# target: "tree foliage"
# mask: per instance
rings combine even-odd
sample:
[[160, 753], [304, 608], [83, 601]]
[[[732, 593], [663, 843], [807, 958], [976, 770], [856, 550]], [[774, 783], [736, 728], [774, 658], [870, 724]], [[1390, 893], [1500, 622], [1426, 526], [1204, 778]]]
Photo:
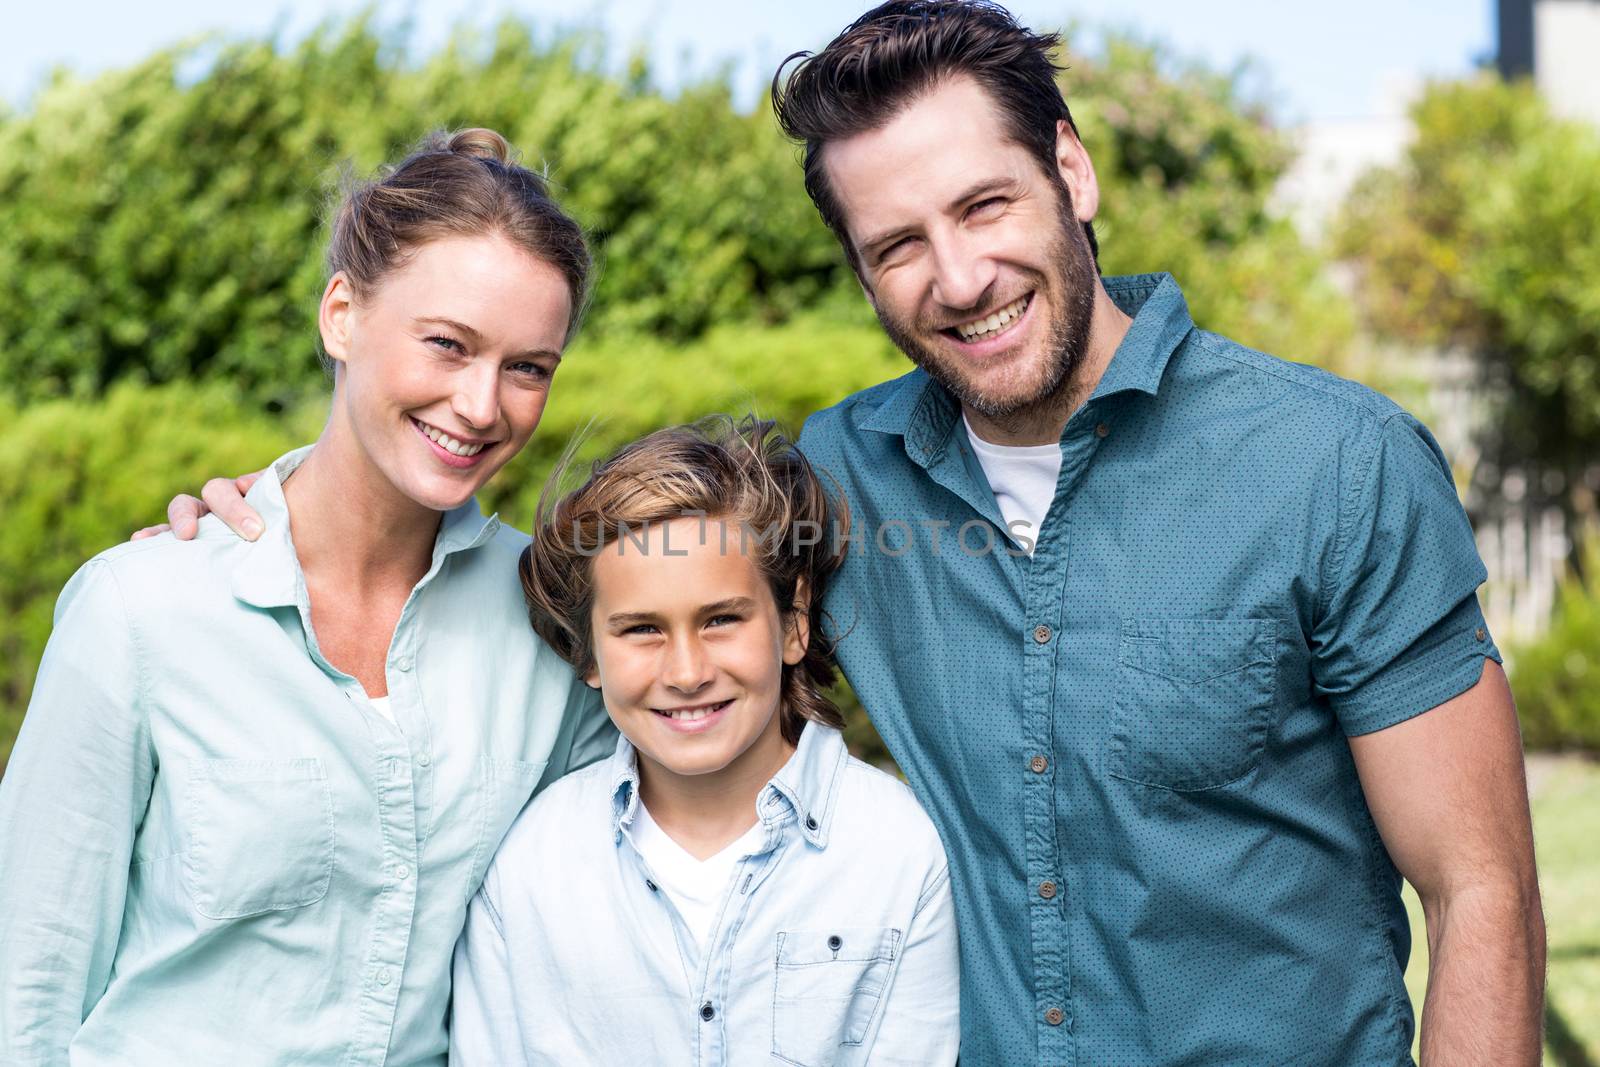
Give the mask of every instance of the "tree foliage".
[[1371, 173], [1353, 190], [1337, 230], [1337, 250], [1361, 266], [1363, 303], [1379, 330], [1406, 341], [1463, 345], [1480, 356], [1488, 380], [1504, 388], [1489, 449], [1498, 468], [1523, 467], [1560, 477], [1533, 479], [1536, 490], [1549, 484], [1567, 506], [1586, 510], [1581, 479], [1600, 451], [1600, 209], [1600, 132], [1580, 123], [1558, 120], [1528, 84], [1508, 84], [1487, 77], [1433, 86], [1412, 110], [1417, 136], [1400, 165]]
[[[311, 323], [323, 280], [324, 209], [343, 167], [363, 174], [401, 153], [429, 128], [488, 124], [506, 133], [534, 165], [547, 165], [562, 200], [592, 232], [604, 263], [589, 328], [596, 334], [637, 333], [682, 342], [725, 322], [776, 323], [823, 301], [862, 303], [844, 261], [803, 193], [796, 158], [764, 107], [740, 114], [722, 78], [663, 94], [641, 63], [624, 79], [607, 75], [595, 42], [574, 35], [547, 39], [514, 19], [487, 34], [464, 32], [420, 63], [406, 60], [404, 36], [366, 19], [329, 25], [292, 49], [268, 40], [183, 45], [88, 82], [60, 76], [23, 112], [0, 118], [0, 286], [15, 298], [0, 306], [0, 370], [22, 398], [93, 395], [124, 377], [159, 382], [209, 377], [280, 402], [319, 382]], [[1317, 280], [1318, 261], [1267, 208], [1268, 192], [1290, 157], [1283, 139], [1229, 78], [1180, 65], [1156, 48], [1113, 40], [1098, 56], [1070, 55], [1063, 81], [1104, 184], [1100, 225], [1108, 272], [1172, 269], [1186, 288], [1198, 321], [1260, 347], [1329, 363], [1350, 334], [1340, 301]]]

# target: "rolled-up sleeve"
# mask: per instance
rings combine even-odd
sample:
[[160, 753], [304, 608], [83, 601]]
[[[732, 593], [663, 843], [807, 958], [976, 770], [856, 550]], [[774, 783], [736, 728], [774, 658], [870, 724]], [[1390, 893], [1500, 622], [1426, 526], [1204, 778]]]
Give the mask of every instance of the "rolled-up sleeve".
[[155, 771], [141, 699], [139, 638], [109, 564], [93, 560], [76, 574], [58, 599], [53, 630], [38, 671], [29, 707], [0, 789], [0, 1063], [36, 1065], [66, 1064], [70, 1042], [108, 984], [118, 940], [136, 831], [147, 807]]
[[1485, 658], [1501, 659], [1489, 635], [1475, 593], [1487, 576], [1444, 457], [1429, 432], [1410, 416], [1396, 415], [1375, 426], [1369, 443], [1341, 497], [1338, 536], [1323, 607], [1313, 633], [1312, 677], [1319, 693], [1328, 699], [1347, 735], [1359, 735], [1388, 727], [1441, 704], [1477, 683]]

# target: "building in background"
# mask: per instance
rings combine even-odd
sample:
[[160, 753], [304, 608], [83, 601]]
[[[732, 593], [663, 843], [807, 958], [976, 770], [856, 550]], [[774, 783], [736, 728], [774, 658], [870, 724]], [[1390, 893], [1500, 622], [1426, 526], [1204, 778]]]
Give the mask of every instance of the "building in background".
[[1498, 42], [1496, 66], [1503, 78], [1531, 77], [1539, 90], [1557, 113], [1600, 125], [1600, 5], [1600, 0], [1498, 0]]

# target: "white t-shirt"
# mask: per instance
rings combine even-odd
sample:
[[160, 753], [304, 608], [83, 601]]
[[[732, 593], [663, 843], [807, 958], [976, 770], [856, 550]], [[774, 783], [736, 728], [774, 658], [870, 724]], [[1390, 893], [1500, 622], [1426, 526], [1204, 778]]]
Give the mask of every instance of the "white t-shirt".
[[975, 453], [993, 491], [999, 508], [1014, 541], [1027, 548], [1030, 555], [1054, 495], [1062, 461], [1060, 444], [1029, 446], [1007, 446], [994, 444], [980, 439], [963, 412], [963, 423]]
[[632, 824], [632, 836], [635, 846], [648, 865], [660, 890], [665, 893], [683, 917], [697, 945], [704, 945], [709, 938], [717, 911], [735, 868], [742, 858], [759, 848], [765, 831], [759, 822], [715, 855], [704, 860], [697, 859], [669, 836], [655, 821], [641, 801]]
[[382, 697], [374, 697], [368, 696], [367, 699], [375, 711], [392, 723], [397, 723], [391, 705], [391, 698], [386, 695]]

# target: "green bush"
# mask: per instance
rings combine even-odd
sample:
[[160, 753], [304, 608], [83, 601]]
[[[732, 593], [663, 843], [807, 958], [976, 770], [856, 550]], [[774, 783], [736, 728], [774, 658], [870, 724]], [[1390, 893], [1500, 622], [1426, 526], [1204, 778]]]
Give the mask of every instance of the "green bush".
[[1529, 748], [1578, 749], [1600, 754], [1600, 536], [1592, 533], [1584, 556], [1583, 574], [1571, 573], [1562, 584], [1549, 631], [1540, 640], [1512, 651], [1512, 680], [1526, 744]]
[[[642, 64], [622, 80], [604, 74], [595, 43], [580, 37], [541, 38], [526, 24], [508, 20], [490, 34], [464, 33], [420, 64], [405, 60], [403, 38], [368, 19], [331, 25], [291, 50], [266, 40], [180, 46], [87, 82], [61, 75], [22, 112], [0, 117], [0, 292], [0, 376], [24, 399], [96, 395], [113, 381], [218, 378], [259, 398], [282, 400], [318, 380], [310, 322], [322, 284], [323, 205], [344, 163], [365, 174], [434, 126], [496, 126], [551, 172], [560, 198], [592, 232], [603, 260], [590, 329], [595, 336], [642, 333], [683, 342], [726, 322], [777, 323], [822, 302], [861, 302], [841, 255], [804, 195], [794, 148], [782, 139], [765, 105], [742, 115], [719, 78], [664, 96]], [[1271, 187], [1290, 159], [1286, 141], [1229, 78], [1179, 64], [1159, 49], [1115, 40], [1098, 55], [1070, 54], [1063, 85], [1096, 161], [1104, 192], [1099, 225], [1108, 272], [1172, 269], [1184, 284], [1198, 321], [1256, 346], [1312, 361], [1333, 362], [1351, 334], [1345, 303], [1318, 279], [1319, 261], [1267, 207]]]
[[1487, 467], [1528, 470], [1531, 504], [1553, 503], [1567, 510], [1573, 531], [1594, 503], [1584, 484], [1600, 447], [1600, 243], [1594, 239], [1600, 214], [1600, 132], [1583, 123], [1557, 119], [1531, 85], [1484, 77], [1432, 86], [1412, 109], [1417, 135], [1400, 164], [1371, 172], [1352, 190], [1336, 228], [1336, 249], [1360, 268], [1362, 304], [1378, 331], [1405, 342], [1461, 345], [1477, 355], [1487, 379], [1504, 387], [1490, 421], [1494, 438], [1484, 442]]

